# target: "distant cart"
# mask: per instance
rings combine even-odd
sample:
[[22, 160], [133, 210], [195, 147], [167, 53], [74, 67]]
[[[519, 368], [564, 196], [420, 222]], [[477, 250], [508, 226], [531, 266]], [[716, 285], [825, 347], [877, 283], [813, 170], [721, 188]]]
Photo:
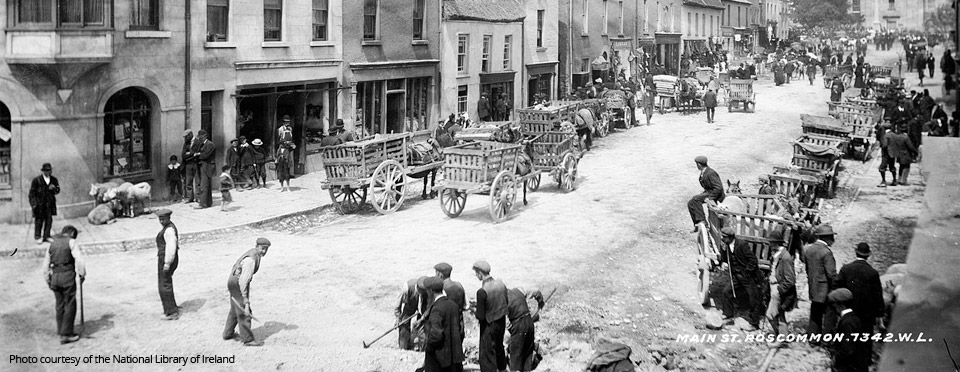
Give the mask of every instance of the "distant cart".
[[321, 185], [322, 189], [328, 190], [332, 202], [339, 211], [345, 214], [355, 213], [366, 203], [369, 190], [372, 195], [372, 204], [375, 210], [382, 214], [390, 214], [399, 209], [405, 201], [405, 193], [408, 175], [434, 170], [443, 165], [443, 160], [438, 160], [427, 164], [414, 166], [410, 162], [407, 150], [413, 133], [387, 135], [323, 148], [320, 152], [327, 178]]
[[735, 106], [746, 112], [755, 112], [756, 106], [756, 95], [753, 89], [753, 79], [735, 79], [730, 82], [729, 88], [727, 89], [726, 100], [728, 107], [728, 112], [732, 112]]
[[451, 218], [457, 218], [464, 210], [468, 194], [487, 194], [490, 198], [488, 208], [491, 218], [496, 222], [503, 221], [516, 201], [517, 187], [523, 181], [516, 176], [517, 157], [523, 145], [486, 141], [479, 141], [446, 148], [444, 152], [446, 162], [443, 166], [444, 178], [434, 189], [439, 191], [442, 211]]
[[794, 152], [792, 160], [792, 165], [798, 168], [796, 173], [816, 177], [820, 182], [824, 197], [833, 199], [838, 183], [839, 166], [845, 144], [842, 140], [810, 134], [805, 134], [793, 142]]
[[531, 191], [537, 190], [541, 182], [540, 174], [545, 173], [552, 177], [557, 186], [567, 192], [573, 191], [575, 188], [579, 165], [580, 153], [575, 145], [577, 140], [576, 134], [564, 132], [546, 132], [542, 133], [525, 134], [525, 139], [530, 142], [531, 150], [531, 159], [533, 163], [533, 173], [524, 177], [529, 180], [525, 183]]
[[873, 146], [876, 145], [875, 132], [878, 123], [882, 122], [883, 114], [883, 109], [873, 109], [875, 110], [838, 112], [837, 117], [844, 127], [848, 127], [852, 130], [851, 135], [850, 150], [856, 154], [861, 160], [865, 162], [871, 152]]
[[829, 65], [824, 68], [823, 80], [825, 88], [829, 89], [832, 84], [833, 77], [840, 77], [845, 86], [850, 86], [850, 82], [853, 77], [853, 65]]
[[678, 99], [679, 89], [679, 77], [668, 75], [655, 75], [653, 78], [657, 95], [657, 100], [655, 104], [660, 114], [663, 114], [667, 108], [674, 107]]

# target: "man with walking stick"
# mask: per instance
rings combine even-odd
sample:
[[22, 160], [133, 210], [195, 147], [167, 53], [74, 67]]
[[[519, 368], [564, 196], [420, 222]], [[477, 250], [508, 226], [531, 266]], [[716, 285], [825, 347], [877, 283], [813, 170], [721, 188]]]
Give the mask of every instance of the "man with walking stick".
[[[71, 225], [66, 225], [60, 235], [53, 238], [47, 254], [44, 258], [45, 280], [49, 288], [54, 292], [56, 300], [56, 312], [57, 328], [61, 344], [73, 343], [79, 340], [80, 336], [74, 333], [74, 323], [76, 312], [76, 276], [79, 275], [81, 288], [86, 274], [82, 252], [75, 240], [79, 231]], [[81, 290], [81, 309], [82, 307], [82, 288]]]

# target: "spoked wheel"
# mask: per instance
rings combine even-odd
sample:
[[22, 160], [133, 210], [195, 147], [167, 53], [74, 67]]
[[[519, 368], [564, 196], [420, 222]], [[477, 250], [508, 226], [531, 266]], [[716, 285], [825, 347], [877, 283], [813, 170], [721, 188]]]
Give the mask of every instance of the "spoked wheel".
[[389, 214], [398, 210], [405, 200], [406, 177], [403, 169], [399, 162], [392, 160], [387, 160], [379, 165], [374, 172], [371, 180], [372, 198], [373, 207], [381, 214]]
[[514, 175], [508, 171], [501, 171], [495, 178], [490, 191], [490, 200], [489, 211], [492, 219], [496, 222], [502, 222], [508, 215], [510, 210], [516, 199], [516, 179]]
[[356, 212], [366, 203], [367, 193], [367, 189], [365, 188], [356, 189], [348, 187], [332, 187], [328, 190], [331, 199], [337, 210], [344, 214], [351, 214]]
[[465, 207], [467, 197], [467, 193], [454, 189], [445, 188], [441, 190], [439, 197], [440, 197], [441, 208], [446, 215], [451, 218], [455, 218], [460, 215]]
[[603, 115], [600, 120], [595, 129], [595, 132], [598, 138], [601, 138], [607, 136], [609, 129], [609, 118]]
[[557, 184], [566, 192], [570, 192], [574, 190], [578, 171], [578, 160], [573, 154], [568, 152], [563, 157], [561, 162], [563, 169], [562, 173], [560, 177], [561, 181]]
[[710, 279], [710, 262], [706, 255], [707, 247], [710, 243], [705, 224], [700, 224], [700, 232], [698, 238], [698, 245], [699, 253], [697, 265], [698, 265], [698, 299], [702, 305], [709, 305], [710, 303], [709, 295]]
[[540, 174], [538, 174], [534, 177], [531, 177], [527, 179], [526, 179], [525, 183], [526, 187], [529, 191], [535, 191], [539, 189], [541, 182]]

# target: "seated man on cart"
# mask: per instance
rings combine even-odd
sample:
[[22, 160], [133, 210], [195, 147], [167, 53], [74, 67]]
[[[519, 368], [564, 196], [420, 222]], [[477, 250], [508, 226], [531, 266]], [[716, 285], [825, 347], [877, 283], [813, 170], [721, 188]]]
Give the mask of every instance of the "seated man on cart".
[[704, 191], [690, 199], [688, 203], [688, 209], [694, 226], [693, 233], [697, 233], [700, 223], [705, 221], [706, 217], [704, 213], [702, 204], [709, 198], [717, 203], [721, 203], [725, 200], [725, 195], [721, 178], [716, 171], [707, 165], [707, 158], [704, 156], [696, 156], [695, 162], [700, 173], [699, 181]]

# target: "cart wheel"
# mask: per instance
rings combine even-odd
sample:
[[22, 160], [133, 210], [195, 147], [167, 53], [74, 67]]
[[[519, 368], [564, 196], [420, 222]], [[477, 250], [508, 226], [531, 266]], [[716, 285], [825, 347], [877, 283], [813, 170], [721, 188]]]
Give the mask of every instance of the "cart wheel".
[[464, 209], [467, 196], [467, 192], [462, 192], [456, 189], [445, 188], [440, 191], [440, 198], [441, 208], [446, 215], [451, 218], [455, 218], [459, 216]]
[[532, 192], [532, 191], [536, 191], [539, 189], [541, 182], [541, 176], [542, 175], [538, 174], [534, 177], [531, 177], [526, 180], [525, 183], [527, 189]]
[[496, 177], [491, 187], [490, 194], [490, 202], [489, 211], [492, 219], [496, 222], [501, 222], [507, 217], [510, 210], [516, 199], [516, 181], [514, 175], [508, 171], [501, 171]]
[[563, 170], [561, 176], [562, 182], [558, 182], [558, 186], [562, 188], [565, 192], [570, 192], [574, 190], [578, 171], [578, 160], [572, 155], [574, 154], [567, 152], [562, 159], [562, 163]]
[[405, 175], [402, 167], [399, 162], [392, 160], [387, 160], [379, 165], [374, 172], [371, 181], [373, 207], [381, 214], [389, 214], [398, 210], [405, 200]]
[[710, 278], [711, 273], [710, 270], [710, 262], [706, 255], [706, 253], [709, 243], [709, 236], [707, 232], [706, 224], [700, 224], [701, 227], [697, 242], [699, 251], [698, 262], [698, 298], [701, 302], [702, 305], [710, 305], [710, 300], [709, 296]]
[[365, 188], [356, 189], [348, 187], [331, 187], [328, 191], [331, 199], [337, 210], [344, 214], [351, 214], [356, 212], [366, 203], [367, 193], [367, 189]]

